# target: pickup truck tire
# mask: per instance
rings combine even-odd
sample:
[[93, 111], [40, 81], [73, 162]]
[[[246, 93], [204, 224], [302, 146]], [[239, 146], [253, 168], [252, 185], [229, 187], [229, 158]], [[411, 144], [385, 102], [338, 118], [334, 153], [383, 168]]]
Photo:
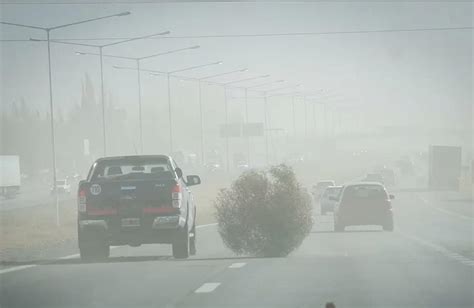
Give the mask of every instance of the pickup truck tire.
[[187, 225], [185, 225], [185, 227], [178, 231], [177, 235], [172, 244], [172, 249], [173, 257], [177, 259], [184, 259], [189, 257], [190, 245], [189, 233]]
[[344, 232], [345, 230], [345, 226], [344, 226], [337, 222], [335, 222], [334, 227], [334, 231], [337, 232]]
[[394, 230], [394, 225], [393, 216], [391, 216], [387, 219], [388, 221], [382, 226], [384, 231], [386, 231], [393, 232]]
[[82, 260], [87, 261], [98, 261], [107, 259], [110, 255], [110, 247], [108, 244], [104, 243], [101, 241], [97, 241], [81, 245], [80, 250], [80, 256]]

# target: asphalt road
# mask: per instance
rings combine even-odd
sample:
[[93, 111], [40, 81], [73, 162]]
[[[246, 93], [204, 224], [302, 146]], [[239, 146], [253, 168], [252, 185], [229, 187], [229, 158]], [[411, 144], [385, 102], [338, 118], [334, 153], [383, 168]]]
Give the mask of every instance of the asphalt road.
[[287, 258], [241, 258], [235, 256], [223, 246], [215, 225], [201, 226], [198, 230], [198, 255], [187, 260], [179, 261], [170, 258], [171, 248], [165, 245], [151, 245], [138, 248], [125, 247], [115, 248], [109, 261], [102, 263], [82, 264], [75, 255], [65, 259], [18, 264], [14, 267], [0, 269], [1, 288], [0, 307], [252, 307], [323, 307], [327, 301], [334, 301], [337, 307], [474, 307], [474, 287], [473, 222], [472, 215], [452, 211], [447, 204], [429, 200], [428, 196], [413, 192], [397, 193], [394, 204], [396, 232], [382, 232], [378, 227], [350, 228], [344, 233], [332, 232], [332, 216], [317, 216], [313, 230], [301, 247]]

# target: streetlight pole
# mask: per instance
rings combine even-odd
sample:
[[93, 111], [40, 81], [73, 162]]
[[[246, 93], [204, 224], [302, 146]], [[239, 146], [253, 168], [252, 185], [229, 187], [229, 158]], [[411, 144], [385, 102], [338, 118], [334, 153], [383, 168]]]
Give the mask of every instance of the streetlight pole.
[[[154, 75], [165, 75], [167, 79], [168, 101], [168, 114], [170, 127], [169, 132], [170, 139], [169, 142], [170, 148], [169, 152], [172, 153], [173, 151], [173, 132], [172, 125], [173, 127], [172, 115], [171, 92], [171, 78], [175, 73], [180, 72], [186, 71], [193, 70], [213, 65], [222, 64], [222, 60], [217, 62], [215, 62], [194, 66], [188, 67], [181, 69], [166, 72], [147, 69], [135, 68], [125, 67], [121, 67], [115, 66], [115, 68], [119, 69], [136, 70], [148, 72]], [[199, 46], [193, 46], [193, 47], [181, 49], [179, 50], [194, 49], [199, 48]], [[150, 57], [144, 57], [149, 59]], [[172, 52], [167, 52], [167, 54]], [[145, 58], [140, 58], [143, 59]]]
[[46, 32], [47, 43], [48, 65], [49, 98], [50, 116], [51, 138], [52, 161], [53, 175], [53, 191], [55, 192], [56, 200], [56, 224], [58, 227], [60, 223], [59, 210], [59, 202], [56, 182], [57, 178], [56, 161], [55, 131], [54, 128], [54, 108], [53, 93], [52, 76], [51, 59], [50, 32], [54, 30], [67, 27], [81, 24], [100, 20], [115, 17], [120, 17], [130, 15], [130, 12], [123, 12], [121, 13], [99, 17], [61, 25], [48, 28], [21, 24], [12, 23], [0, 21], [0, 24], [2, 24], [32, 29], [41, 30]]
[[201, 136], [200, 140], [201, 152], [201, 159], [203, 165], [205, 161], [204, 140], [204, 131], [203, 114], [202, 93], [202, 81], [209, 79], [223, 76], [241, 72], [245, 72], [249, 69], [245, 68], [243, 69], [235, 70], [233, 71], [216, 74], [199, 78], [198, 79], [198, 94], [200, 113], [200, 130]]
[[[121, 67], [115, 66], [115, 68], [120, 69], [129, 69], [137, 71], [138, 99], [139, 136], [140, 144], [140, 150], [143, 154], [143, 139], [142, 106], [142, 102], [141, 79], [141, 71], [151, 71], [141, 69], [141, 61], [147, 59], [170, 54], [182, 51], [201, 48], [199, 45], [189, 47], [176, 49], [168, 51], [141, 57], [133, 57], [110, 55], [102, 55], [103, 57], [107, 57], [120, 59], [133, 60], [136, 64], [136, 68]], [[128, 41], [146, 38], [159, 35], [169, 34], [171, 32], [168, 31], [160, 33], [127, 40], [106, 45], [106, 46], [115, 45], [119, 43], [130, 42]], [[78, 54], [85, 55], [96, 55], [101, 56], [100, 54], [79, 52]], [[151, 72], [157, 72], [156, 70]], [[158, 73], [164, 73], [163, 71]]]
[[139, 124], [139, 131], [140, 149], [140, 153], [143, 154], [143, 134], [142, 113], [142, 104], [141, 83], [141, 79], [140, 62], [137, 58], [136, 60], [137, 75], [138, 95], [138, 104]]
[[59, 202], [57, 188], [56, 183], [57, 179], [56, 164], [56, 150], [55, 139], [54, 116], [54, 105], [53, 100], [52, 77], [51, 59], [50, 42], [50, 30], [48, 29], [46, 30], [47, 40], [48, 67], [49, 98], [50, 120], [50, 124], [52, 155], [53, 180], [53, 189], [55, 194], [56, 204], [56, 225], [59, 226], [60, 224], [59, 206]]
[[263, 92], [264, 94], [264, 105], [265, 121], [265, 125], [267, 132], [265, 135], [266, 153], [266, 160], [267, 166], [269, 163], [269, 142], [268, 133], [271, 131], [269, 126], [270, 122], [268, 118], [268, 100], [267, 102], [268, 96], [268, 92], [273, 92], [282, 90], [290, 88], [294, 88], [302, 85], [298, 84], [297, 85], [287, 86], [274, 89], [267, 90]]
[[[166, 72], [167, 80], [168, 99], [168, 103], [169, 127], [169, 133], [170, 155], [173, 151], [173, 128], [172, 113], [171, 92], [171, 86], [170, 84], [171, 76], [176, 73], [181, 72], [197, 69], [209, 66], [215, 65], [222, 64], [222, 61], [217, 61], [219, 62], [214, 62], [201, 65], [193, 66], [181, 69]], [[201, 109], [201, 114], [202, 112], [202, 107]], [[201, 121], [202, 123], [202, 119], [201, 117]], [[202, 130], [201, 133], [202, 135]]]
[[171, 77], [169, 72], [166, 74], [167, 78], [167, 85], [168, 107], [169, 127], [169, 148], [170, 148], [169, 152], [170, 156], [173, 152], [173, 127], [172, 122], [173, 124], [172, 117], [172, 111], [171, 98], [171, 94], [170, 77]]
[[270, 129], [268, 121], [268, 117], [267, 113], [268, 111], [267, 92], [264, 92], [264, 117], [265, 137], [265, 153], [266, 163], [268, 166], [269, 162], [269, 140], [268, 135], [270, 131]]
[[[67, 42], [55, 40], [53, 42], [61, 44], [70, 45], [84, 46], [89, 47], [94, 47], [99, 49], [99, 54], [92, 53], [76, 52], [77, 55], [92, 55], [99, 56], [100, 62], [100, 67], [101, 89], [101, 96], [102, 118], [103, 144], [103, 152], [105, 157], [107, 154], [106, 131], [105, 107], [103, 71], [103, 56], [107, 57], [124, 58], [107, 55], [103, 55], [103, 48], [134, 41], [153, 37], [161, 35], [165, 35], [170, 33], [170, 31], [166, 31], [149, 35], [131, 38], [116, 42], [101, 45], [97, 45], [80, 43]], [[128, 57], [125, 59], [129, 59]]]
[[307, 103], [306, 98], [307, 97], [303, 96], [304, 109], [305, 113], [305, 138], [307, 138], [308, 134], [308, 129], [307, 112]]
[[[53, 42], [64, 44], [68, 44], [91, 47], [99, 47], [99, 54], [93, 53], [80, 52], [76, 52], [77, 55], [92, 55], [100, 57], [101, 67], [101, 75], [102, 81], [101, 85], [102, 99], [103, 121], [104, 143], [104, 157], [106, 154], [105, 129], [105, 107], [103, 79], [103, 68], [102, 70], [103, 57], [116, 58], [120, 59], [133, 60], [136, 62], [137, 70], [140, 66], [140, 62], [141, 60], [169, 54], [185, 50], [194, 49], [199, 48], [199, 46], [195, 46], [184, 48], [177, 49], [169, 51], [142, 57], [132, 57], [109, 55], [103, 55], [102, 50], [103, 48], [128, 42], [144, 39], [161, 35], [165, 35], [171, 33], [167, 31], [159, 33], [127, 39], [122, 41], [101, 45], [94, 45], [73, 43], [58, 41]], [[137, 73], [137, 80], [138, 88], [139, 130], [140, 150], [143, 154], [143, 136], [142, 117], [141, 90], [141, 86], [140, 73]]]
[[[264, 130], [265, 144], [265, 148], [266, 164], [268, 165], [269, 160], [268, 145], [268, 132], [267, 109], [267, 94], [268, 93], [264, 92]], [[246, 101], [247, 99], [247, 91], [250, 89], [266, 86], [277, 83], [281, 83], [286, 81], [283, 80], [279, 80], [275, 81], [272, 81], [259, 84], [245, 88], [246, 94]], [[248, 145], [248, 151], [250, 151], [250, 145]]]
[[230, 170], [229, 148], [229, 137], [228, 124], [229, 126], [228, 119], [228, 105], [227, 88], [228, 87], [224, 86], [224, 93], [225, 101], [224, 99], [225, 105], [225, 124], [226, 130], [224, 130], [226, 133], [225, 139], [226, 151], [226, 169], [228, 173]]
[[316, 114], [316, 110], [315, 105], [317, 105], [313, 103], [312, 109], [313, 123], [313, 127], [314, 133], [313, 131], [314, 137], [315, 138], [316, 138], [317, 132], [317, 125]]
[[[236, 80], [225, 83], [224, 86], [225, 87], [228, 85], [243, 82], [254, 81], [252, 80], [262, 79], [270, 77], [270, 75], [266, 74], [268, 75], [263, 75], [252, 77]], [[249, 124], [248, 113], [248, 94], [247, 96], [248, 91], [248, 87], [244, 88], [245, 94], [245, 124]], [[246, 135], [247, 151], [247, 164], [250, 164], [250, 137]], [[226, 106], [226, 119], [227, 117], [227, 108]], [[229, 156], [229, 152], [227, 151], [226, 155]], [[226, 144], [228, 144], [228, 140], [226, 140]], [[228, 125], [227, 121], [226, 123], [226, 127]]]
[[198, 82], [198, 99], [199, 103], [200, 123], [200, 138], [201, 158], [201, 163], [203, 166], [205, 162], [204, 145], [204, 132], [203, 113], [202, 98], [201, 79], [199, 79]]
[[292, 99], [292, 119], [294, 139], [296, 136], [296, 123], [295, 106], [295, 97], [293, 94]]
[[[249, 89], [245, 88], [245, 119], [247, 126], [249, 122], [248, 103], [248, 90]], [[247, 163], [249, 167], [250, 165], [250, 136], [248, 133], [246, 137], [247, 153]]]
[[107, 154], [107, 149], [106, 130], [105, 109], [104, 90], [104, 86], [103, 65], [103, 46], [99, 47], [100, 59], [100, 73], [101, 97], [102, 117], [102, 123], [103, 143], [103, 151], [105, 157]]

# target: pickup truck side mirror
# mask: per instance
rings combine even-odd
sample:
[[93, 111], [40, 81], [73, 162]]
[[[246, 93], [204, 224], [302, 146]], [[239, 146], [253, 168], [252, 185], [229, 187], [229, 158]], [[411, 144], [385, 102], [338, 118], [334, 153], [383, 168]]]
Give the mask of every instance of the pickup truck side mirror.
[[199, 176], [195, 175], [188, 175], [186, 181], [187, 186], [192, 186], [201, 184], [201, 180]]
[[180, 180], [183, 176], [183, 173], [182, 168], [181, 170], [178, 166], [175, 170], [176, 174]]
[[390, 193], [389, 198], [391, 200], [395, 199], [395, 197], [392, 193], [391, 195]]

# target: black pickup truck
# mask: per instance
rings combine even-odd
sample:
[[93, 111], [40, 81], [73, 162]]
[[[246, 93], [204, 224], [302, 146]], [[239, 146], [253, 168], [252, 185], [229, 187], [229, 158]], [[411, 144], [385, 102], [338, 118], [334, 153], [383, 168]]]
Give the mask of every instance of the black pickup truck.
[[171, 157], [163, 155], [145, 155], [139, 156], [110, 157], [98, 159], [90, 169], [86, 180], [80, 181], [78, 189], [78, 241], [81, 258], [85, 260], [105, 259], [109, 256], [111, 246], [123, 245], [138, 246], [151, 243], [165, 243], [172, 244], [173, 257], [178, 258], [185, 258], [196, 253], [196, 207], [189, 187], [201, 183], [199, 176], [193, 175], [184, 176], [182, 171]]

